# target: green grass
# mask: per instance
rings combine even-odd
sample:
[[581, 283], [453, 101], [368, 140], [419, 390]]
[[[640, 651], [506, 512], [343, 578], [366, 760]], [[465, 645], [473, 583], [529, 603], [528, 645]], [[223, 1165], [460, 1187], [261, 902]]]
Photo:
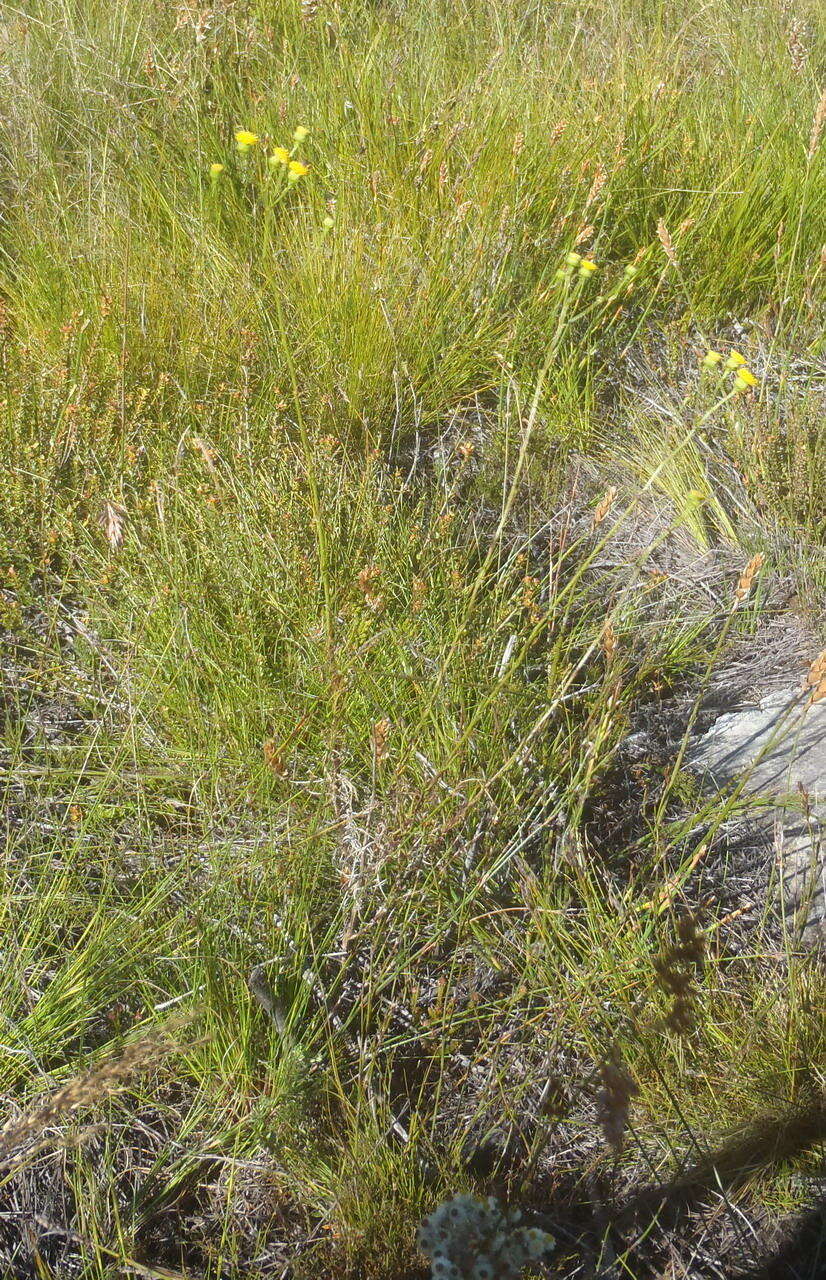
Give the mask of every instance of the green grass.
[[[183, 1012], [179, 1052], [56, 1126], [47, 1145], [0, 1169], [0, 1199], [64, 1219], [63, 1235], [0, 1237], [0, 1256], [21, 1275], [272, 1277], [292, 1258], [298, 1275], [413, 1280], [416, 1224], [442, 1199], [474, 1186], [570, 1223], [554, 1274], [573, 1274], [595, 1188], [617, 1205], [750, 1129], [815, 1107], [823, 1088], [823, 974], [777, 931], [770, 887], [740, 918], [724, 877], [727, 826], [746, 802], [700, 792], [680, 753], [710, 676], [777, 611], [778, 582], [792, 582], [814, 644], [822, 644], [826, 491], [823, 349], [826, 142], [811, 146], [826, 44], [820, 5], [623, 3], [553, 6], [504, 0], [291, 4], [278, 0], [199, 6], [31, 0], [3, 14], [0, 83], [0, 515], [5, 833], [0, 1088], [14, 1115], [134, 1037]], [[729, 1180], [720, 1265], [745, 1215], [801, 1209], [817, 1167], [817, 1126], [780, 1158], [764, 1152]], [[698, 912], [707, 958], [691, 984], [691, 1030], [672, 1031], [657, 959], [673, 945], [680, 910]], [[600, 1063], [615, 1052], [636, 1082], [622, 1153], [604, 1142], [597, 1118]], [[628, 772], [619, 744], [656, 711], [676, 724], [668, 759]], [[700, 365], [707, 349], [743, 352], [759, 385], [739, 395], [730, 372]], [[300, 126], [308, 172], [292, 184], [266, 157]], [[648, 1254], [625, 1233], [619, 1251], [626, 1276], [654, 1276], [666, 1253]], [[746, 606], [734, 609], [738, 573], [758, 550], [767, 560]], [[284, 1029], [274, 1027], [246, 986], [262, 964]], [[690, 1257], [691, 1228], [676, 1225], [673, 1256]], [[565, 260], [574, 250], [598, 265], [587, 279]], [[246, 154], [235, 149], [236, 128], [261, 136]], [[57, 1177], [73, 1208], [49, 1200]]]

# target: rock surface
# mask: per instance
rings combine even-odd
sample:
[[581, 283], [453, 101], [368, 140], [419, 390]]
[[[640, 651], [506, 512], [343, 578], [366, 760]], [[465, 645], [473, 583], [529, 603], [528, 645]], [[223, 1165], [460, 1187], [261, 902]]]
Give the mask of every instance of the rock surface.
[[826, 701], [812, 702], [808, 693], [788, 688], [769, 694], [753, 706], [722, 715], [696, 743], [689, 763], [717, 787], [740, 786], [746, 793], [772, 801], [763, 811], [766, 821], [775, 823], [781, 890], [784, 908], [798, 938], [807, 945], [826, 947]]

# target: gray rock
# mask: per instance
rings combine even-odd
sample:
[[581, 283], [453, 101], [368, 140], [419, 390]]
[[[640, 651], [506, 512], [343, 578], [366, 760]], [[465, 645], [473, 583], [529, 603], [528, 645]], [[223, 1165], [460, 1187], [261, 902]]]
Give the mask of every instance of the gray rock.
[[775, 823], [782, 898], [787, 917], [801, 941], [809, 945], [826, 947], [826, 701], [812, 703], [808, 694], [787, 688], [764, 697], [755, 705], [719, 717], [710, 730], [697, 740], [688, 762], [717, 787], [740, 786], [746, 793], [772, 801], [763, 811], [766, 819]]

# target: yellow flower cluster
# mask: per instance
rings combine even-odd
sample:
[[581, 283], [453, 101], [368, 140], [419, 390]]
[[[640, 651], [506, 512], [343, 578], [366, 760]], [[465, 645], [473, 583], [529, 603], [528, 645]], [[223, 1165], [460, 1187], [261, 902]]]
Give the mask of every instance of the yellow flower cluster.
[[571, 250], [565, 257], [565, 267], [556, 271], [555, 278], [560, 281], [568, 278], [573, 269], [577, 270], [578, 276], [584, 279], [589, 278], [598, 268], [596, 263]]
[[[288, 181], [293, 182], [309, 173], [309, 166], [294, 158], [294, 152], [309, 136], [309, 129], [303, 126], [297, 126], [293, 134], [293, 150], [280, 146], [274, 147], [268, 157], [268, 164], [272, 169], [283, 165], [287, 170]], [[241, 154], [246, 154], [261, 141], [259, 135], [247, 129], [237, 129], [234, 134], [237, 151]], [[216, 182], [226, 167], [221, 162], [215, 162], [210, 165], [209, 172], [212, 180]]]
[[733, 349], [725, 359], [720, 352], [710, 349], [702, 359], [703, 366], [707, 368], [721, 368], [727, 371], [736, 374], [733, 385], [737, 391], [743, 392], [758, 385], [758, 379], [748, 367], [744, 355]]
[[309, 166], [294, 158], [294, 151], [309, 137], [309, 130], [303, 126], [297, 126], [293, 134], [293, 146], [292, 150], [282, 146], [275, 146], [268, 157], [269, 166], [274, 169], [280, 166], [287, 170], [287, 178], [289, 182], [294, 182], [309, 173]]

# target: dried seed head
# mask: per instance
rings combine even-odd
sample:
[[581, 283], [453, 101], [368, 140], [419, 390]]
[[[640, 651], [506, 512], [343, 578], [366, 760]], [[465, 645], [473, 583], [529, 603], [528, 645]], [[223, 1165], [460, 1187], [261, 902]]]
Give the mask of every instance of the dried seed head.
[[0, 1132], [0, 1166], [24, 1158], [19, 1151], [26, 1147], [25, 1158], [29, 1158], [51, 1140], [43, 1137], [46, 1130], [81, 1109], [95, 1105], [116, 1094], [125, 1083], [138, 1072], [154, 1065], [170, 1054], [178, 1051], [179, 1045], [170, 1033], [183, 1027], [188, 1020], [182, 1016], [161, 1031], [143, 1038], [126, 1047], [119, 1056], [108, 1060], [92, 1070], [74, 1078], [50, 1096], [35, 1110], [10, 1122]]
[[776, 261], [779, 260], [782, 249], [784, 233], [785, 233], [785, 223], [782, 219], [778, 225], [773, 255]]
[[817, 107], [814, 114], [807, 156], [808, 161], [811, 162], [817, 152], [826, 121], [826, 87], [824, 87]]
[[107, 541], [112, 550], [118, 550], [123, 542], [123, 532], [126, 516], [126, 511], [124, 507], [110, 500], [105, 500], [100, 521]]
[[374, 723], [371, 731], [372, 745], [376, 761], [380, 762], [386, 758], [388, 747], [388, 739], [391, 723], [389, 719], [385, 717]]
[[805, 38], [805, 24], [798, 18], [793, 18], [788, 28], [787, 47], [791, 61], [793, 74], [799, 74], [804, 68], [809, 56], [809, 51]]
[[600, 1087], [598, 1097], [598, 1110], [599, 1122], [606, 1141], [618, 1154], [622, 1148], [630, 1112], [631, 1099], [638, 1092], [638, 1088], [625, 1067], [617, 1051], [613, 1049], [603, 1062], [599, 1073]]
[[762, 553], [758, 553], [749, 560], [739, 579], [735, 594], [736, 600], [738, 604], [745, 602], [749, 597], [755, 579], [759, 573], [764, 563], [765, 557]]
[[705, 959], [704, 938], [696, 919], [691, 913], [686, 913], [678, 918], [676, 926], [676, 941], [656, 957], [653, 964], [657, 985], [671, 999], [671, 1006], [663, 1025], [681, 1035], [690, 1032], [695, 1026], [698, 994], [694, 980], [697, 972], [701, 970]]
[[365, 605], [376, 613], [382, 610], [384, 603], [384, 596], [377, 591], [376, 587], [381, 576], [381, 570], [376, 565], [368, 565], [361, 569], [357, 578], [358, 585], [363, 594]]
[[521, 601], [523, 609], [527, 612], [530, 621], [536, 623], [541, 620], [542, 614], [539, 604], [541, 589], [541, 580], [535, 576], [524, 574], [522, 581]]
[[277, 777], [282, 777], [286, 770], [286, 765], [284, 755], [275, 739], [269, 739], [263, 743], [263, 752], [265, 764]]
[[432, 149], [426, 148], [421, 155], [419, 163], [419, 176], [422, 177], [429, 166], [433, 158], [433, 153]]
[[616, 632], [610, 620], [605, 623], [602, 634], [602, 648], [605, 659], [607, 665], [610, 665], [614, 658], [618, 642]]
[[657, 225], [657, 234], [666, 255], [670, 263], [674, 266], [678, 266], [678, 261], [672, 239], [662, 218], [660, 218]]
[[190, 439], [190, 446], [193, 450], [198, 452], [208, 469], [212, 474], [216, 474], [215, 461], [215, 450], [208, 446], [202, 437], [194, 435]]
[[603, 522], [609, 513], [617, 497], [617, 488], [614, 486], [609, 486], [595, 509], [593, 520], [593, 527], [596, 528]]
[[418, 613], [424, 605], [428, 592], [428, 586], [424, 579], [418, 577], [413, 580], [411, 588], [411, 609], [413, 613]]
[[807, 674], [805, 682], [805, 688], [811, 690], [810, 703], [816, 703], [826, 698], [826, 649], [824, 649], [811, 665]]
[[607, 181], [607, 172], [603, 165], [599, 164], [597, 168], [588, 193], [585, 204], [586, 209], [597, 200]]

